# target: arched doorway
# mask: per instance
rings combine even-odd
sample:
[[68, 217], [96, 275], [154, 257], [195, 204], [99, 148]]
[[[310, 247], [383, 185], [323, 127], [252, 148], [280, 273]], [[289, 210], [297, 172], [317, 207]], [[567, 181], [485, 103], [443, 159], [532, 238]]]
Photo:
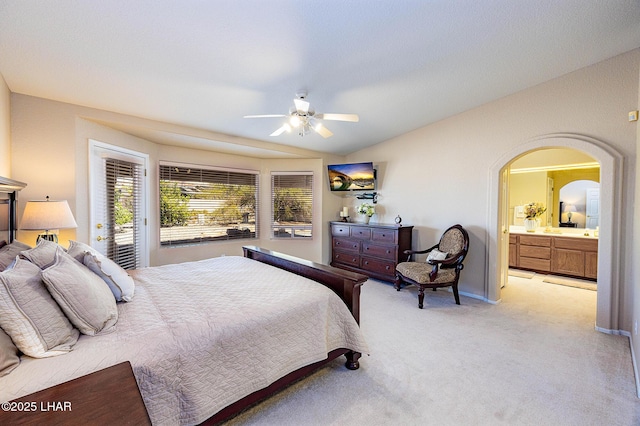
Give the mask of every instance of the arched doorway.
[[512, 161], [531, 151], [542, 148], [566, 147], [582, 151], [599, 161], [601, 169], [601, 199], [600, 234], [598, 244], [598, 295], [596, 319], [596, 329], [604, 332], [619, 333], [619, 283], [620, 235], [621, 191], [620, 184], [622, 180], [622, 155], [600, 141], [582, 135], [564, 134], [555, 134], [536, 138], [515, 147], [498, 159], [490, 169], [487, 253], [487, 271], [485, 297], [491, 301], [499, 301], [502, 282], [506, 279], [508, 247], [506, 216], [503, 212], [504, 206], [504, 174]]

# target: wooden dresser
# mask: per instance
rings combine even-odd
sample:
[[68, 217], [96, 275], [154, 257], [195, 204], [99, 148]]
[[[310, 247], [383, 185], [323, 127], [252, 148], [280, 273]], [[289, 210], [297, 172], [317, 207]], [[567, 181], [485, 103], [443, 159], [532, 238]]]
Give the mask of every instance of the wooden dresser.
[[386, 225], [373, 223], [369, 224], [338, 222], [331, 222], [332, 252], [331, 266], [364, 274], [370, 277], [386, 281], [393, 281], [395, 277], [395, 268], [398, 263], [405, 260], [404, 250], [410, 250], [412, 243], [412, 234], [413, 226]]

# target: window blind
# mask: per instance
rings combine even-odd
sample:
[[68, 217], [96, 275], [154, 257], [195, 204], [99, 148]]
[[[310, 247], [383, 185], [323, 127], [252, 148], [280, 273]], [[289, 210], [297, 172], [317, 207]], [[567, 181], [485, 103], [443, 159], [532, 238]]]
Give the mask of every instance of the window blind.
[[159, 174], [160, 194], [160, 238], [162, 246], [206, 243], [215, 241], [258, 238], [258, 207], [259, 177], [257, 171], [242, 171], [196, 166], [168, 164], [160, 164]]
[[104, 221], [107, 246], [106, 256], [125, 269], [134, 269], [139, 266], [141, 253], [140, 246], [142, 219], [141, 191], [144, 169], [142, 165], [111, 158], [105, 158], [106, 183], [105, 206], [104, 210], [107, 217]]
[[272, 182], [272, 238], [311, 238], [313, 229], [312, 225], [313, 213], [313, 174], [309, 172], [272, 172], [271, 178]]

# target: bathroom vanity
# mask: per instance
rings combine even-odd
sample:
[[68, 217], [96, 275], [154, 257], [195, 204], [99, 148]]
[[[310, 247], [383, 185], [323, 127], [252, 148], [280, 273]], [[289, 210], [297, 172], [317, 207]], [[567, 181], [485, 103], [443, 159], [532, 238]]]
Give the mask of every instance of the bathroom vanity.
[[[533, 232], [527, 232], [514, 227], [510, 230], [509, 251], [509, 266], [514, 268], [530, 270], [543, 273], [550, 273], [592, 280], [597, 280], [598, 238], [594, 236], [594, 230], [580, 230], [582, 233], [574, 232], [568, 233], [564, 230], [553, 229], [549, 231], [540, 230]], [[585, 231], [589, 235], [584, 235]]]

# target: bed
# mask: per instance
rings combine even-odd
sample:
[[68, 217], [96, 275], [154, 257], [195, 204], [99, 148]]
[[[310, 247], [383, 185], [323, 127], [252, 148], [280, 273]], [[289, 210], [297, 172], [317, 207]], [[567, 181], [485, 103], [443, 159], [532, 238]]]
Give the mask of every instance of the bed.
[[369, 351], [358, 326], [360, 287], [368, 277], [247, 245], [242, 256], [228, 256], [193, 262], [128, 271], [135, 284], [135, 296], [128, 302], [117, 302], [117, 322], [108, 332], [93, 336], [80, 334], [72, 350], [62, 355], [40, 358], [22, 355], [18, 366], [0, 379], [0, 401], [9, 401], [125, 361], [130, 362], [151, 422], [160, 425], [218, 423], [285, 387], [339, 356], [345, 355], [347, 369], [358, 369], [360, 355]]

